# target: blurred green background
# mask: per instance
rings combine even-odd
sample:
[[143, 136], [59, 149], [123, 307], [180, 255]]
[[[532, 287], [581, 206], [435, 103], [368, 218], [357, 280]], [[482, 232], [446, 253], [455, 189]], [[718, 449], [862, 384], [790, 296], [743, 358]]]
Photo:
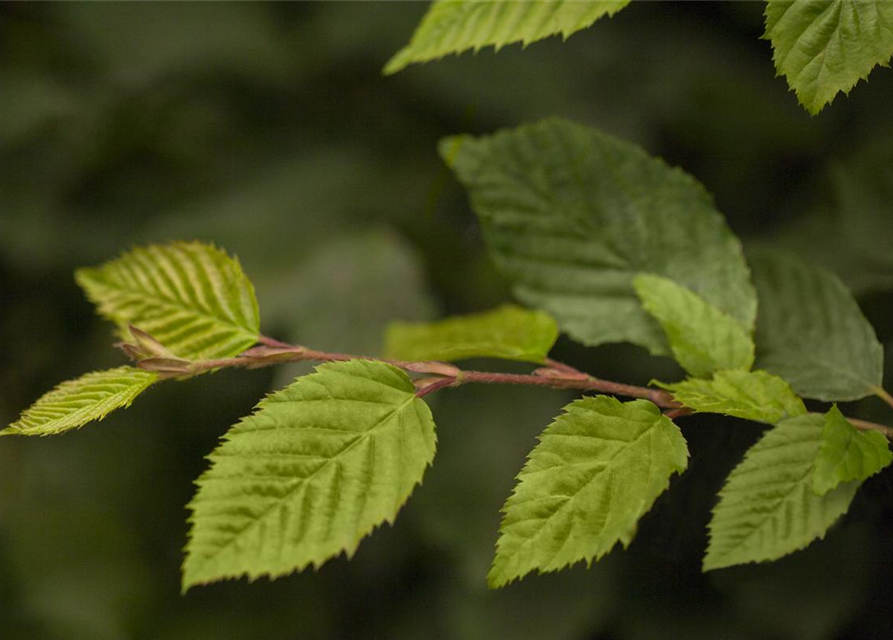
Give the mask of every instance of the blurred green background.
[[[703, 181], [746, 244], [781, 244], [833, 268], [851, 285], [885, 345], [893, 345], [893, 72], [883, 68], [811, 119], [774, 72], [769, 44], [760, 40], [763, 3], [637, 3], [569, 39], [445, 59], [383, 79], [381, 66], [410, 36], [425, 3], [316, 3], [0, 4], [0, 423], [8, 424], [39, 395], [61, 380], [122, 362], [107, 324], [97, 319], [71, 279], [73, 268], [105, 261], [136, 244], [177, 239], [214, 241], [239, 256], [258, 290], [265, 333], [320, 348], [377, 353], [385, 323], [487, 309], [507, 299], [509, 291], [488, 260], [468, 200], [434, 153], [438, 138], [458, 132], [482, 133], [552, 115], [566, 116], [637, 142]], [[436, 463], [395, 524], [366, 539], [353, 561], [334, 560], [321, 569], [272, 582], [232, 582], [179, 593], [179, 570], [192, 484], [219, 437], [266, 392], [302, 373], [296, 368], [220, 374], [152, 389], [129, 410], [60, 438], [0, 440], [0, 639], [408, 639], [889, 638], [893, 632], [893, 471], [868, 480], [847, 516], [818, 544], [776, 563], [700, 574], [706, 523], [721, 481], [761, 431], [755, 424], [705, 415], [681, 421], [693, 455], [691, 466], [644, 520], [634, 544], [593, 566], [525, 580], [495, 593], [484, 588], [502, 504], [537, 434], [572, 396], [558, 391], [498, 388], [448, 390], [431, 397], [440, 437]], [[624, 345], [585, 350], [562, 340], [558, 356], [597, 375], [633, 383], [680, 375], [674, 364]], [[872, 398], [845, 408], [850, 414], [893, 424], [890, 410]]]

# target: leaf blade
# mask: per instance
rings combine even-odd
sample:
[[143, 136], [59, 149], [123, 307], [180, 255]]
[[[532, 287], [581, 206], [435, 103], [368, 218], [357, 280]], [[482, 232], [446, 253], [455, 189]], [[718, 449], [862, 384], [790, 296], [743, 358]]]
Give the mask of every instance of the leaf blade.
[[504, 305], [488, 312], [452, 317], [435, 323], [393, 323], [387, 328], [385, 352], [388, 358], [406, 360], [438, 360], [451, 361], [479, 357], [490, 357], [538, 363], [544, 362], [558, 335], [558, 328], [554, 319], [544, 312], [527, 310], [513, 305]]
[[768, 0], [765, 12], [766, 25], [764, 38], [771, 40], [774, 50], [773, 59], [779, 74], [786, 76], [790, 87], [810, 114], [815, 115], [840, 92], [846, 94], [877, 65], [888, 66], [893, 52], [893, 5], [885, 1], [870, 0], [857, 2], [840, 0], [808, 1]]
[[787, 380], [800, 396], [826, 401], [856, 400], [875, 393], [876, 388], [881, 386], [883, 373], [883, 349], [872, 327], [843, 283], [832, 272], [807, 264], [792, 256], [777, 252], [762, 251], [750, 254], [750, 264], [761, 303], [757, 326], [757, 354], [756, 365]]
[[138, 248], [98, 267], [78, 269], [75, 279], [98, 309], [99, 314], [117, 324], [124, 340], [129, 338], [128, 325], [133, 325], [150, 334], [178, 357], [189, 359], [219, 358], [235, 355], [256, 343], [259, 332], [259, 313], [253, 287], [236, 260], [214, 246], [195, 242], [177, 242], [167, 245], [154, 245]]
[[858, 482], [845, 483], [823, 496], [817, 496], [812, 487], [814, 468], [821, 444], [824, 416], [808, 414], [785, 420], [766, 432], [729, 476], [709, 524], [710, 540], [703, 566], [706, 571], [747, 563], [773, 560], [805, 547], [815, 539], [823, 537], [830, 526], [846, 512], [859, 486]]
[[515, 295], [525, 304], [548, 312], [571, 337], [588, 345], [629, 341], [662, 355], [670, 353], [660, 325], [642, 309], [631, 283], [636, 274], [647, 270], [684, 285], [749, 328], [753, 326], [757, 302], [738, 240], [733, 236], [702, 186], [682, 171], [671, 168], [634, 145], [562, 119], [551, 119], [478, 138], [459, 136], [441, 141], [440, 154], [466, 187], [497, 267], [512, 282]]
[[426, 62], [451, 54], [458, 54], [471, 49], [477, 50], [492, 45], [497, 50], [510, 43], [522, 42], [524, 46], [550, 36], [560, 34], [566, 39], [575, 32], [590, 27], [599, 17], [612, 15], [627, 5], [630, 0], [617, 0], [596, 2], [553, 0], [546, 2], [539, 0], [521, 3], [480, 0], [439, 0], [434, 2], [413, 35], [409, 44], [395, 54], [385, 66], [382, 73], [389, 75], [396, 73], [413, 63]]
[[634, 277], [633, 286], [646, 311], [658, 320], [665, 332], [674, 356], [679, 364], [690, 374], [697, 377], [708, 377], [718, 370], [738, 369], [748, 371], [753, 364], [755, 346], [748, 332], [740, 323], [687, 288], [667, 278], [643, 273]]
[[21, 414], [20, 418], [0, 433], [4, 435], [36, 435], [41, 436], [56, 435], [82, 426], [94, 420], [101, 420], [112, 411], [129, 406], [135, 398], [158, 379], [158, 375], [131, 367], [125, 366], [113, 369], [89, 373], [76, 379], [64, 382], [42, 396]]
[[192, 525], [183, 572], [183, 588], [221, 579], [240, 577], [281, 576], [311, 565], [317, 566], [343, 552], [351, 556], [361, 539], [382, 523], [391, 522], [433, 459], [436, 438], [429, 408], [416, 395], [411, 381], [401, 370], [381, 362], [356, 360], [321, 365], [314, 374], [297, 379], [293, 384], [259, 402], [257, 411], [234, 426], [211, 457], [212, 465], [198, 481], [199, 490], [190, 505]]
[[728, 370], [716, 372], [712, 379], [690, 379], [676, 383], [659, 385], [673, 394], [674, 399], [697, 412], [718, 413], [770, 424], [775, 424], [785, 419], [805, 414], [806, 408], [801, 399], [794, 394], [786, 381], [765, 371], [751, 371]]
[[813, 478], [813, 489], [817, 495], [824, 495], [836, 488], [839, 484], [855, 480], [860, 482], [877, 473], [893, 462], [893, 454], [890, 450], [887, 439], [881, 434], [875, 431], [860, 432], [844, 417], [835, 404], [826, 415], [822, 433], [822, 441]]
[[641, 400], [624, 403], [608, 396], [584, 397], [573, 403], [544, 431], [519, 476], [515, 489], [503, 508], [504, 515], [496, 555], [487, 581], [492, 588], [502, 586], [535, 570], [544, 573], [583, 561], [590, 563], [606, 554], [619, 542], [625, 547], [631, 542], [637, 522], [667, 487], [672, 473], [682, 473], [687, 467], [688, 447], [678, 428], [651, 403]]

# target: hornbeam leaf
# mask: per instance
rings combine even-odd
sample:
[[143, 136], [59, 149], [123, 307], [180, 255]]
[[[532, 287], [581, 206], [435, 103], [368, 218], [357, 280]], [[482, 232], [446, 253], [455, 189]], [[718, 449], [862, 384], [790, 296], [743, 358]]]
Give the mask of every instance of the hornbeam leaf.
[[841, 413], [836, 405], [826, 414], [822, 435], [822, 442], [813, 479], [813, 489], [819, 495], [824, 495], [837, 487], [840, 483], [854, 480], [863, 481], [889, 465], [893, 459], [887, 440], [882, 434], [876, 431], [858, 431]]
[[734, 369], [749, 370], [754, 360], [754, 344], [748, 332], [740, 323], [693, 292], [669, 279], [649, 274], [640, 274], [633, 279], [633, 285], [646, 311], [658, 320], [665, 332], [675, 359], [688, 373], [698, 377], [708, 377], [718, 370]]
[[342, 552], [352, 556], [361, 539], [382, 523], [391, 523], [434, 457], [436, 437], [430, 410], [416, 395], [412, 381], [399, 369], [381, 362], [354, 360], [324, 365], [260, 402], [255, 412], [232, 427], [221, 444], [209, 457], [213, 465], [198, 479], [198, 492], [190, 504], [192, 524], [183, 571], [183, 588], [226, 578], [286, 575], [312, 564], [317, 567]]
[[775, 424], [785, 419], [805, 414], [806, 409], [801, 399], [794, 394], [786, 381], [765, 371], [751, 371], [730, 370], [717, 372], [712, 379], [691, 379], [671, 384], [658, 384], [671, 392], [675, 400], [698, 412], [718, 413], [771, 424]]
[[384, 74], [394, 74], [412, 63], [425, 62], [471, 49], [477, 50], [492, 45], [497, 51], [507, 44], [521, 42], [525, 45], [560, 33], [565, 40], [572, 34], [588, 27], [604, 15], [611, 16], [628, 4], [630, 0], [602, 0], [598, 1], [564, 0], [532, 0], [524, 2], [513, 2], [482, 0], [437, 0], [432, 5], [413, 35], [409, 44], [397, 53], [384, 68]]
[[464, 136], [442, 140], [439, 151], [469, 191], [472, 206], [479, 217], [496, 264], [514, 285], [514, 292], [525, 304], [548, 311], [570, 336], [588, 345], [628, 341], [639, 344], [658, 354], [670, 354], [661, 326], [643, 310], [631, 282], [637, 273], [648, 272], [668, 278], [689, 289], [751, 330], [756, 313], [756, 299], [740, 246], [701, 185], [685, 173], [647, 155], [641, 148], [565, 120], [552, 119], [479, 138]]
[[97, 268], [86, 268], [76, 271], [76, 279], [101, 315], [117, 324], [121, 335], [126, 341], [130, 336], [127, 325], [133, 325], [152, 336], [176, 356], [188, 359], [221, 358], [235, 355], [256, 343], [259, 332], [259, 313], [252, 284], [244, 274], [238, 261], [213, 246], [196, 242], [177, 242], [167, 245], [156, 245], [135, 249]]
[[158, 375], [127, 366], [114, 369], [89, 373], [74, 380], [64, 382], [42, 396], [30, 407], [24, 411], [18, 420], [2, 431], [0, 435], [54, 435], [82, 426], [90, 421], [101, 420], [113, 410], [128, 407], [136, 396], [158, 379]]
[[548, 573], [582, 561], [590, 563], [608, 553], [619, 542], [626, 548], [633, 538], [638, 521], [651, 507], [656, 499], [668, 487], [670, 475], [687, 469], [688, 452], [686, 443], [678, 428], [649, 401], [639, 400], [622, 403], [610, 396], [584, 397], [571, 404], [543, 433], [520, 474], [512, 496], [506, 501], [496, 555], [487, 580], [491, 587], [500, 587], [535, 570]]
[[764, 37], [771, 40], [774, 51], [774, 60], [778, 73], [786, 76], [791, 89], [795, 91], [800, 103], [814, 116], [841, 91], [846, 94], [877, 65], [888, 66], [893, 52], [893, 4], [888, 0], [768, 0], [765, 13], [766, 29]]
[[746, 563], [773, 560], [805, 547], [817, 538], [822, 538], [830, 526], [846, 512], [859, 485], [858, 481], [844, 482], [821, 497], [813, 491], [813, 476], [822, 441], [824, 415], [808, 414], [783, 421], [768, 431], [747, 453], [744, 460], [733, 470], [719, 495], [720, 499], [709, 525], [710, 540], [703, 566], [705, 571]]
[[756, 340], [757, 348], [756, 365], [787, 380], [800, 396], [826, 401], [856, 400], [876, 392], [882, 383], [883, 365], [883, 350], [872, 327], [843, 283], [832, 273], [822, 268], [813, 266], [786, 254], [765, 251], [748, 255], [760, 301]]
[[511, 305], [505, 305], [489, 312], [453, 317], [436, 323], [392, 323], [387, 329], [385, 353], [389, 358], [407, 360], [456, 360], [479, 357], [489, 357], [538, 363], [543, 363], [558, 336], [558, 328], [554, 319], [544, 312], [527, 310]]

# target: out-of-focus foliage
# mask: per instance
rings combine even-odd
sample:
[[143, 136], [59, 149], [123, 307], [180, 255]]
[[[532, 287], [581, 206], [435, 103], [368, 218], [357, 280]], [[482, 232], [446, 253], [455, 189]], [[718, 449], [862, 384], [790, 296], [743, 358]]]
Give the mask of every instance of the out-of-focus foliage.
[[[417, 321], [488, 309], [508, 300], [508, 287], [486, 257], [476, 219], [434, 149], [440, 137], [466, 131], [484, 133], [553, 115], [566, 116], [636, 142], [702, 181], [745, 244], [781, 245], [831, 268], [853, 287], [882, 344], [893, 340], [893, 254], [889, 253], [893, 80], [882, 72], [811, 119], [792, 99], [783, 78], [774, 78], [760, 2], [734, 3], [638, 3], [563, 42], [554, 37], [530, 47], [508, 46], [497, 55], [462, 55], [381, 78], [380, 68], [407, 40], [428, 6], [407, 3], [7, 4], [0, 6], [0, 318], [0, 424], [8, 424], [45, 390], [82, 372], [124, 364], [109, 345], [108, 325], [95, 317], [70, 277], [74, 268], [99, 263], [136, 245], [180, 239], [212, 241], [238, 255], [257, 287], [266, 333], [324, 348], [373, 353], [389, 320]], [[555, 639], [684, 637], [767, 638], [887, 638], [891, 632], [887, 598], [893, 587], [893, 494], [888, 469], [865, 481], [848, 514], [816, 545], [777, 562], [699, 574], [707, 521], [724, 478], [759, 436], [759, 428], [708, 414], [680, 419], [692, 456], [689, 469], [644, 518], [630, 554], [611, 554], [591, 569], [529, 578], [493, 594], [481, 582], [493, 553], [500, 509], [537, 435], [574, 396], [549, 390], [474, 388], [441, 391], [431, 400], [439, 435], [438, 458], [395, 528], [384, 527], [364, 543], [350, 564], [342, 560], [279, 581], [221, 584], [179, 594], [179, 564], [186, 539], [185, 506], [219, 436], [264, 394], [291, 381], [288, 371], [228, 371], [145, 393], [131, 409], [54, 440], [0, 438], [0, 638], [22, 639], [466, 638]], [[595, 375], [638, 383], [682, 377], [677, 368], [634, 347], [575, 348], [559, 340], [556, 355]], [[846, 406], [846, 415], [890, 421], [878, 399]]]

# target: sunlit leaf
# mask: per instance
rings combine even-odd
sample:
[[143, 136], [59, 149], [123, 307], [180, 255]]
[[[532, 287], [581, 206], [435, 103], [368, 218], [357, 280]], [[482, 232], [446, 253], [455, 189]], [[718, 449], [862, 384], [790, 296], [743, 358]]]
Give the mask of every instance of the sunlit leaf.
[[503, 508], [504, 515], [495, 558], [488, 579], [490, 587], [499, 587], [532, 571], [551, 572], [582, 561], [589, 563], [605, 555], [619, 542], [626, 548], [634, 536], [639, 518], [649, 510], [658, 496], [667, 489], [671, 474], [685, 471], [688, 461], [687, 445], [679, 429], [650, 402], [639, 400], [623, 403], [611, 397], [584, 397], [571, 404], [543, 433], [520, 474], [514, 491]]
[[841, 413], [835, 405], [826, 415], [822, 436], [822, 442], [813, 479], [813, 488], [818, 495], [823, 495], [834, 489], [841, 483], [857, 480], [861, 482], [889, 465], [893, 459], [887, 439], [877, 431], [858, 431]]
[[255, 412], [232, 427], [210, 458], [212, 465], [198, 480], [198, 492], [190, 505], [192, 526], [183, 571], [183, 588], [226, 578], [286, 575], [311, 565], [318, 566], [342, 552], [352, 556], [362, 538], [383, 523], [392, 521], [435, 456], [434, 423], [427, 405], [416, 397], [412, 381], [400, 370], [381, 362], [355, 360], [319, 366], [316, 373], [298, 378], [293, 384], [260, 401]]

